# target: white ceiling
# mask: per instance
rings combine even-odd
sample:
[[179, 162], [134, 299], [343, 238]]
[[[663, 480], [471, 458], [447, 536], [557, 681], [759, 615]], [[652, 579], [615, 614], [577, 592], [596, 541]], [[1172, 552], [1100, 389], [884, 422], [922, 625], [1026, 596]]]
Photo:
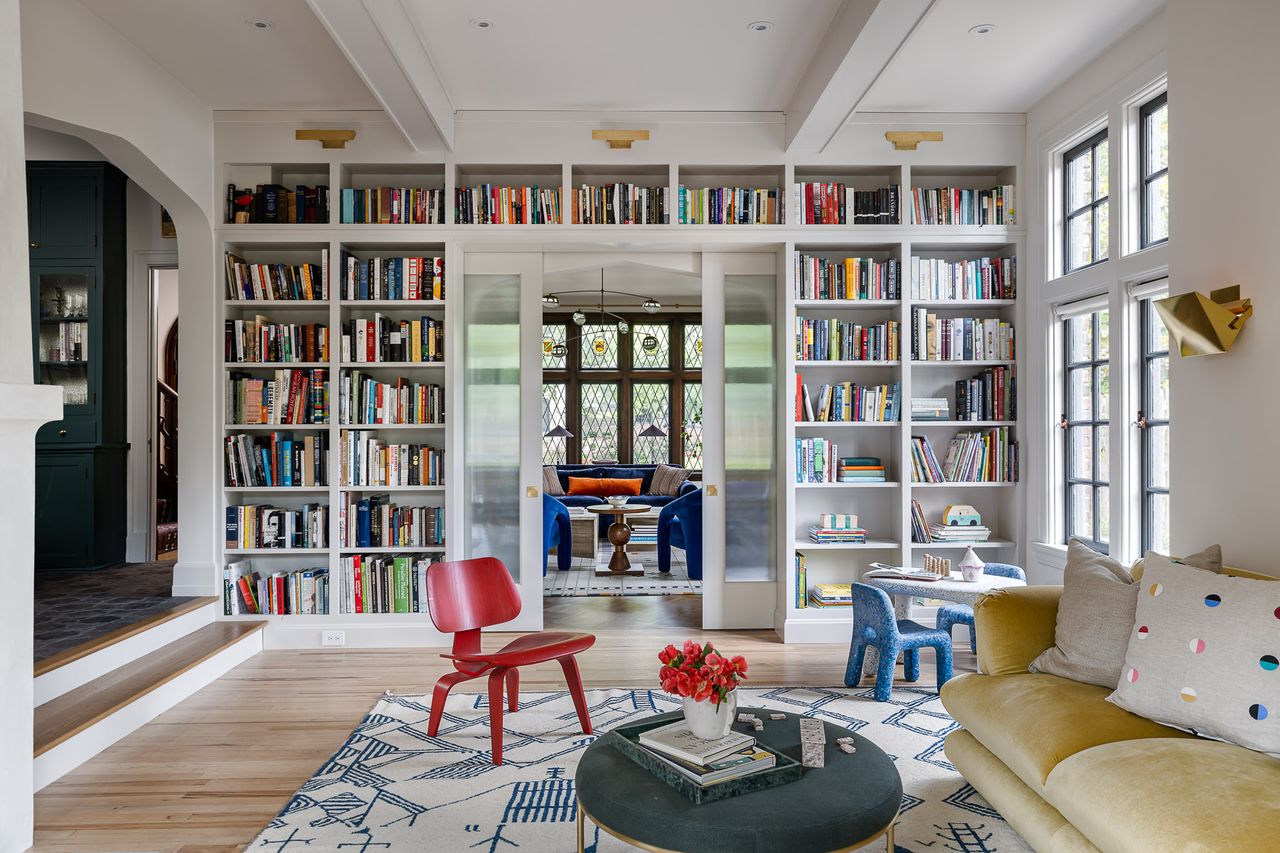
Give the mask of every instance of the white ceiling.
[[[662, 301], [669, 310], [677, 303], [688, 306], [701, 304], [701, 275], [686, 275], [664, 268], [636, 262], [628, 262], [609, 266], [605, 271], [605, 288], [640, 295], [641, 299], [606, 294], [605, 305], [639, 308], [644, 296]], [[598, 266], [577, 270], [545, 273], [543, 279], [543, 293], [559, 293], [572, 290], [591, 290], [597, 293], [573, 293], [560, 296], [563, 305], [597, 304], [602, 272]]]
[[[214, 109], [288, 110], [315, 109], [378, 109], [380, 105], [343, 56], [304, 0], [81, 0], [82, 4], [127, 38]], [[245, 26], [245, 19], [267, 19], [276, 25], [262, 32]]]
[[[861, 112], [1024, 112], [1126, 32], [1165, 4], [1162, 0], [937, 0], [858, 106]], [[969, 34], [969, 29], [981, 24], [995, 24], [997, 29], [986, 35]]]

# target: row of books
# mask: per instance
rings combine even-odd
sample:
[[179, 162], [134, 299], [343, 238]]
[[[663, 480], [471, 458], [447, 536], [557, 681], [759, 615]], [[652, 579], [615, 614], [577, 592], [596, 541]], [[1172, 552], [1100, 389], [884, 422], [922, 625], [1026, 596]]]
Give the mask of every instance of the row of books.
[[798, 550], [793, 558], [796, 581], [795, 593], [793, 603], [796, 609], [805, 609], [808, 605], [807, 578], [807, 556]]
[[956, 482], [1016, 482], [1018, 478], [1018, 442], [1010, 438], [1011, 432], [1007, 426], [987, 430], [958, 432], [949, 442], [945, 461], [940, 464], [929, 439], [923, 436], [912, 436], [912, 473], [914, 482], [933, 483]]
[[895, 360], [899, 359], [899, 322], [891, 320], [869, 325], [835, 318], [823, 319], [811, 319], [798, 315], [795, 321], [796, 361], [874, 361]]
[[265, 575], [253, 569], [250, 560], [230, 562], [223, 570], [223, 595], [224, 615], [261, 614], [284, 615], [320, 615], [330, 613], [330, 588], [328, 568], [323, 566], [278, 571]]
[[806, 182], [793, 185], [794, 222], [801, 224], [845, 224], [850, 225], [873, 224], [900, 224], [900, 187], [896, 185], [867, 190], [860, 190], [840, 182]]
[[897, 259], [891, 258], [885, 260], [851, 257], [837, 261], [797, 252], [793, 256], [795, 299], [807, 300], [900, 300], [900, 265]]
[[427, 613], [426, 572], [429, 564], [443, 558], [443, 554], [423, 555], [364, 555], [356, 554], [339, 558], [337, 566], [337, 611], [344, 614]]
[[345, 363], [415, 363], [440, 362], [444, 360], [444, 321], [427, 316], [414, 320], [392, 320], [378, 312], [371, 319], [359, 318], [342, 323], [341, 360]]
[[922, 300], [1008, 300], [1016, 298], [1016, 258], [984, 257], [975, 259], [949, 260], [913, 256], [911, 260], [911, 298]]
[[227, 363], [278, 362], [323, 362], [329, 360], [329, 327], [320, 323], [299, 324], [273, 323], [265, 316], [256, 315], [252, 320], [225, 320], [224, 325], [224, 358]]
[[273, 371], [272, 377], [266, 379], [246, 373], [236, 372], [230, 373], [225, 384], [225, 412], [229, 424], [323, 424], [328, 422], [329, 404], [328, 370], [323, 368], [295, 369], [285, 368]]
[[250, 263], [242, 257], [231, 252], [225, 254], [226, 299], [240, 301], [308, 301], [328, 299], [328, 249], [321, 249], [321, 264]]
[[343, 279], [341, 288], [342, 298], [349, 301], [374, 300], [419, 301], [445, 299], [445, 260], [443, 256], [374, 257], [363, 260], [345, 252], [342, 258]]
[[665, 186], [648, 187], [630, 183], [611, 183], [597, 186], [585, 184], [572, 190], [572, 207], [575, 224], [666, 224], [669, 220], [669, 189]]
[[914, 543], [928, 543], [931, 541], [929, 531], [929, 526], [925, 516], [921, 505], [917, 499], [911, 499], [911, 541]]
[[911, 189], [912, 223], [931, 225], [1012, 225], [1016, 223], [1014, 196], [1014, 187], [1009, 184], [987, 189], [980, 189], [945, 187], [928, 189], [917, 187]]
[[437, 384], [421, 384], [397, 377], [393, 382], [385, 382], [356, 370], [344, 371], [339, 381], [339, 414], [341, 423], [353, 425], [406, 424], [444, 424], [444, 388]]
[[970, 379], [958, 380], [955, 385], [956, 420], [967, 421], [998, 420], [1017, 420], [1016, 389], [1016, 377], [1014, 367], [996, 366], [984, 370]]
[[1015, 336], [1012, 324], [996, 318], [950, 318], [940, 317], [923, 308], [913, 310], [912, 317], [913, 323], [912, 358], [916, 360], [937, 361], [960, 360], [1013, 360], [1015, 356]]
[[886, 473], [880, 457], [838, 457], [838, 446], [829, 439], [819, 437], [795, 439], [796, 483], [861, 483], [886, 481]]
[[328, 506], [316, 503], [310, 503], [296, 509], [254, 504], [227, 506], [225, 512], [225, 544], [228, 549], [307, 549], [328, 547]]
[[378, 438], [374, 432], [342, 429], [340, 433], [339, 451], [341, 484], [357, 486], [402, 486], [443, 485], [445, 481], [444, 466], [444, 451], [421, 443], [388, 443]]
[[346, 188], [341, 190], [341, 224], [445, 224], [444, 189], [405, 187], [376, 187], [364, 189]]
[[292, 433], [273, 431], [269, 433], [229, 435], [225, 437], [225, 484], [231, 487], [313, 487], [328, 485], [328, 435], [324, 433], [310, 433], [296, 437]]
[[230, 224], [261, 223], [327, 224], [329, 220], [329, 187], [325, 185], [312, 186], [296, 184], [292, 190], [278, 184], [255, 185], [253, 189], [239, 188], [234, 184], [228, 184], [226, 222]]
[[79, 362], [86, 361], [89, 331], [88, 321], [64, 321], [56, 324], [43, 324], [40, 328], [40, 361], [55, 363]]
[[389, 495], [374, 495], [366, 498], [347, 497], [339, 509], [339, 540], [346, 548], [371, 548], [382, 547], [401, 548], [424, 547], [443, 547], [445, 543], [444, 507], [401, 505], [393, 503]]
[[561, 190], [558, 185], [554, 187], [524, 186], [505, 186], [486, 183], [473, 187], [459, 187], [455, 189], [455, 223], [460, 224], [559, 224], [562, 220]]
[[900, 418], [900, 385], [896, 383], [873, 386], [862, 386], [852, 382], [824, 384], [819, 388], [816, 405], [801, 374], [796, 374], [796, 397], [795, 416], [797, 421], [838, 422], [897, 422]]
[[779, 224], [780, 218], [779, 190], [774, 189], [757, 189], [734, 187], [691, 188], [681, 185], [678, 189], [678, 222], [682, 224]]
[[661, 765], [702, 787], [707, 787], [767, 770], [775, 766], [777, 759], [774, 753], [758, 747], [755, 737], [736, 731], [731, 731], [723, 737], [713, 740], [705, 740], [694, 736], [686, 720], [680, 719], [668, 724], [641, 732], [638, 739], [639, 745]]

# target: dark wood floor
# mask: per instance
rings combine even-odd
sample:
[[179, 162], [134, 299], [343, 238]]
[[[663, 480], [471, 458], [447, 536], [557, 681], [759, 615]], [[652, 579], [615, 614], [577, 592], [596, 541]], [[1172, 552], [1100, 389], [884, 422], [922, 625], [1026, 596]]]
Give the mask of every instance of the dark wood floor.
[[548, 597], [543, 600], [545, 628], [549, 630], [576, 630], [597, 632], [605, 629], [673, 627], [700, 629], [702, 624], [702, 597], [695, 595], [672, 596], [628, 596]]

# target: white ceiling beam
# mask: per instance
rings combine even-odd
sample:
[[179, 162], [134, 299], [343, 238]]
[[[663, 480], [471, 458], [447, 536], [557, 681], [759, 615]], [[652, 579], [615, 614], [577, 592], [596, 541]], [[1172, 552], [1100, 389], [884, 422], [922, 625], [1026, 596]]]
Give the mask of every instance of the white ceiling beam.
[[846, 0], [829, 27], [827, 33], [788, 102], [785, 114], [786, 151], [823, 151], [933, 4], [935, 0]]
[[434, 148], [441, 144], [448, 150], [453, 150], [455, 109], [432, 63], [420, 35], [415, 18], [401, 0], [307, 0], [308, 5], [413, 149], [418, 150]]

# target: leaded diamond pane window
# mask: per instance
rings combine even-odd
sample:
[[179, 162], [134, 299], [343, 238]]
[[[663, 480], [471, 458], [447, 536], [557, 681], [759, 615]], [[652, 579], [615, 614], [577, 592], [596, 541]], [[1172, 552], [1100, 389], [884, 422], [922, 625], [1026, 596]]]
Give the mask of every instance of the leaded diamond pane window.
[[683, 365], [685, 369], [702, 369], [702, 351], [703, 347], [702, 338], [702, 324], [687, 324], [684, 329], [683, 354]]
[[633, 345], [633, 367], [640, 370], [667, 369], [670, 365], [671, 348], [670, 343], [670, 327], [666, 324], [638, 324], [631, 327], [631, 334]]
[[580, 364], [583, 369], [616, 369], [618, 365], [618, 331], [616, 325], [589, 325], [583, 325], [580, 345], [581, 357]]
[[695, 382], [686, 382], [683, 386], [683, 411], [684, 421], [681, 425], [683, 440], [683, 467], [692, 470], [701, 470], [703, 461], [702, 420], [702, 384]]
[[582, 461], [587, 462], [601, 460], [619, 460], [619, 404], [617, 383], [583, 383], [580, 387], [581, 409], [580, 415], [581, 433], [579, 437]]
[[546, 437], [545, 434], [555, 428], [566, 424], [567, 404], [566, 384], [562, 383], [543, 383], [542, 388], [542, 401], [543, 461], [543, 465], [564, 464], [568, 461], [567, 438], [559, 437]]
[[566, 368], [567, 356], [562, 355], [557, 357], [554, 353], [555, 346], [563, 346], [566, 341], [566, 328], [564, 324], [543, 324], [543, 331], [544, 335], [542, 346], [542, 368], [561, 370]]
[[[632, 385], [633, 462], [640, 464], [654, 464], [667, 462], [669, 457], [670, 405], [670, 385], [666, 383], [636, 383]], [[664, 434], [660, 436], [642, 435], [645, 430], [653, 427], [660, 429]]]

